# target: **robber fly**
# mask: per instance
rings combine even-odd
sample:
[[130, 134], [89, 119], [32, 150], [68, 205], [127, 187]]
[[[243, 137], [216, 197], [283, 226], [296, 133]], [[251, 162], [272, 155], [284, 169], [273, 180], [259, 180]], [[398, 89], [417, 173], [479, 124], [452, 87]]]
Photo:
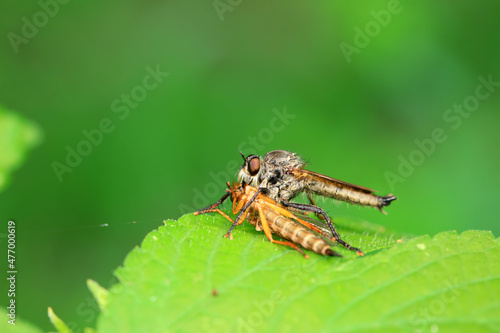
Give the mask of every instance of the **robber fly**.
[[[261, 193], [291, 210], [305, 212], [312, 212], [326, 222], [335, 240], [347, 247], [362, 252], [358, 249], [353, 248], [343, 242], [335, 229], [331, 220], [325, 212], [315, 204], [312, 194], [318, 195], [355, 204], [377, 208], [384, 213], [383, 208], [389, 205], [397, 197], [392, 195], [380, 196], [374, 194], [374, 190], [342, 181], [304, 169], [307, 163], [294, 153], [282, 150], [274, 150], [266, 154], [263, 158], [257, 155], [250, 155], [246, 157], [240, 152], [245, 161], [238, 173], [237, 177], [239, 182], [245, 182], [258, 189]], [[309, 200], [310, 204], [291, 202], [299, 193], [305, 193]]]
[[[329, 231], [298, 217], [272, 199], [264, 195], [256, 188], [245, 183], [233, 184], [232, 187], [228, 181], [228, 189], [225, 195], [217, 202], [209, 206], [194, 213], [196, 215], [212, 212], [217, 212], [233, 223], [228, 231], [224, 236], [232, 238], [232, 229], [237, 225], [241, 224], [246, 219], [255, 226], [256, 230], [263, 231], [270, 242], [288, 246], [298, 251], [303, 254], [306, 259], [308, 257], [297, 244], [301, 245], [304, 248], [325, 256], [342, 256], [330, 248], [330, 244], [323, 237], [330, 238]], [[233, 221], [228, 215], [218, 208], [230, 195], [232, 198], [233, 204], [232, 208], [233, 214], [237, 215], [236, 220]], [[277, 234], [288, 241], [275, 240], [272, 236], [273, 233]]]

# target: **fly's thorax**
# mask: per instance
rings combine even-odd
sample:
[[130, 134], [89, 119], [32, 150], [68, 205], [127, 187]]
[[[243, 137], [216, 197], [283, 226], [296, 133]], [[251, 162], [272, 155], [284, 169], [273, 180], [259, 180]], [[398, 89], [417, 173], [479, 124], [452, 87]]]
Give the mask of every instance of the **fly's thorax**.
[[263, 193], [264, 195], [273, 200], [277, 202], [279, 202], [279, 198], [280, 194], [279, 188], [274, 186], [268, 186]]
[[306, 165], [305, 161], [302, 160], [298, 154], [291, 152], [283, 150], [275, 150], [267, 153], [264, 157], [264, 163], [279, 166], [286, 166], [294, 168], [302, 169]]
[[285, 172], [282, 178], [282, 184], [280, 188], [280, 198], [285, 201], [288, 201], [296, 197], [300, 192], [304, 191], [304, 181], [295, 177], [291, 174], [287, 172]]
[[266, 173], [263, 173], [261, 180], [258, 186], [261, 188], [265, 189], [265, 195], [278, 202], [284, 201], [288, 201], [295, 197], [300, 192], [303, 190], [303, 183], [300, 179], [296, 179], [289, 171], [290, 169], [284, 166], [270, 165], [266, 165]]

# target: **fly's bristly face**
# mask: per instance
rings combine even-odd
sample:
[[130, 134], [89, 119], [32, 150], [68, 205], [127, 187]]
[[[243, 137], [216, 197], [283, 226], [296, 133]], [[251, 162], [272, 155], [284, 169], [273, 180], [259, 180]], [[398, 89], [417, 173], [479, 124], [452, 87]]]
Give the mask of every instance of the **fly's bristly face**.
[[246, 157], [240, 152], [241, 156], [243, 157], [244, 163], [239, 170], [237, 178], [239, 183], [245, 183], [255, 187], [259, 187], [262, 177], [265, 172], [265, 166], [264, 161], [261, 156], [255, 155], [250, 155]]

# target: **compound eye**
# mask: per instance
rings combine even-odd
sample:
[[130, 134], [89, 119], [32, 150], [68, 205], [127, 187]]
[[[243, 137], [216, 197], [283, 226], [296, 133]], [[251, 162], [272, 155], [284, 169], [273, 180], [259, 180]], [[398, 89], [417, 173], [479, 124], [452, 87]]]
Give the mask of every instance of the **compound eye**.
[[260, 159], [257, 157], [253, 157], [249, 160], [248, 165], [248, 171], [251, 176], [255, 176], [259, 171], [260, 167]]

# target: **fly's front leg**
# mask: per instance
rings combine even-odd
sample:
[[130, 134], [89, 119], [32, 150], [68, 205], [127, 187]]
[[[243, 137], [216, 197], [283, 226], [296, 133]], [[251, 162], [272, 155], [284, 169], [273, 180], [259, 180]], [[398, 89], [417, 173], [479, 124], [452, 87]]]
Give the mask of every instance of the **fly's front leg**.
[[323, 216], [324, 219], [332, 233], [333, 236], [331, 240], [336, 241], [345, 247], [350, 250], [356, 251], [358, 255], [364, 255], [364, 253], [359, 249], [348, 244], [342, 240], [334, 227], [332, 222], [328, 215], [319, 207], [314, 205], [310, 205], [299, 203], [283, 201], [282, 200], [281, 204], [286, 207], [290, 207], [304, 211], [308, 211]]
[[235, 221], [230, 220], [233, 222], [230, 228], [224, 236], [224, 238], [230, 237], [229, 238], [231, 241], [233, 238], [232, 231], [235, 226], [241, 224], [246, 219], [248, 211], [241, 214], [244, 211], [240, 211]]
[[235, 220], [227, 232], [224, 236], [224, 237], [228, 237], [228, 235], [230, 239], [232, 239], [232, 235], [231, 233], [234, 227], [237, 225], [242, 223], [246, 217], [250, 206], [255, 200], [262, 190], [260, 187], [255, 193], [251, 199], [247, 202], [238, 214]]

